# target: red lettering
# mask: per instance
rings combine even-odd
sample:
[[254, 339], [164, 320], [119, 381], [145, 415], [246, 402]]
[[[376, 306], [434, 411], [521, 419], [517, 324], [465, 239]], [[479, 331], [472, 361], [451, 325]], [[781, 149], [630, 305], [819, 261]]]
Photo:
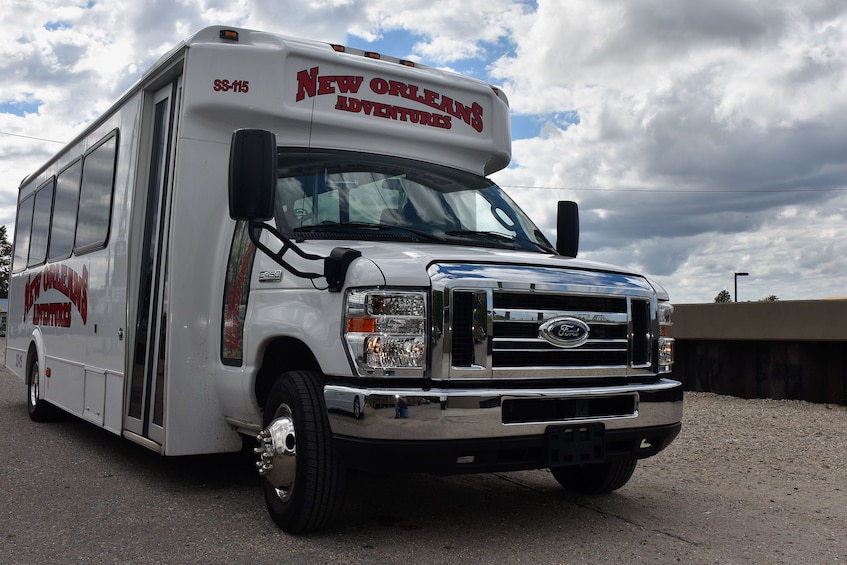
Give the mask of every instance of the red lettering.
[[40, 273], [32, 277], [28, 277], [25, 288], [25, 299], [24, 320], [26, 320], [27, 313], [33, 308], [40, 295], [42, 282], [42, 274]]
[[431, 107], [438, 108], [439, 106], [438, 101], [440, 97], [438, 93], [428, 89], [424, 89], [424, 104], [425, 104]]
[[36, 304], [33, 311], [33, 323], [37, 325], [61, 327], [70, 327], [71, 323], [71, 303], [50, 303], [48, 304]]
[[79, 299], [79, 303], [77, 305], [78, 310], [82, 318], [83, 324], [87, 324], [87, 290], [89, 278], [89, 274], [86, 266], [83, 266], [82, 277], [82, 286]]
[[[49, 265], [40, 273], [34, 277], [27, 279], [24, 298], [25, 302], [24, 322], [32, 309], [32, 321], [36, 324], [65, 327], [69, 327], [71, 319], [71, 305], [77, 308], [84, 325], [87, 321], [87, 297], [88, 275], [87, 267], [83, 265], [82, 276], [66, 265]], [[42, 290], [46, 291], [55, 290], [68, 298], [69, 302], [40, 304], [36, 303]]]
[[297, 79], [298, 89], [296, 97], [296, 101], [301, 101], [307, 96], [310, 98], [316, 95], [319, 67], [314, 67], [307, 71], [304, 70], [297, 72]]
[[483, 108], [478, 103], [474, 103], [471, 108], [471, 117], [469, 121], [467, 119], [466, 121], [472, 128], [478, 132], [482, 132], [484, 127], [483, 120]]
[[377, 102], [350, 97], [338, 96], [335, 105], [336, 110], [345, 111], [353, 113], [362, 113], [369, 116], [414, 123], [420, 125], [448, 129], [452, 128], [451, 116]]
[[389, 85], [388, 94], [397, 97], [401, 97], [408, 98], [408, 86], [404, 83], [398, 81], [390, 80]]
[[360, 87], [363, 81], [364, 77], [360, 76], [340, 76], [335, 79], [340, 93], [358, 93]]
[[[430, 89], [421, 89], [416, 85], [374, 76], [369, 83], [370, 90], [381, 97], [386, 95], [411, 100], [438, 110], [439, 114], [388, 104], [339, 95], [334, 106], [336, 110], [357, 113], [399, 121], [403, 121], [445, 129], [452, 129], [452, 117], [457, 118], [478, 132], [482, 132], [484, 127], [482, 106], [476, 102], [468, 106], [438, 92]], [[336, 93], [345, 94], [358, 94], [364, 79], [361, 75], [319, 76], [319, 66], [297, 72], [297, 101], [316, 96]]]
[[318, 77], [318, 88], [317, 93], [318, 95], [333, 94], [335, 90], [332, 84], [335, 80], [335, 77], [329, 76], [331, 77], [320, 76], [322, 77]]
[[388, 81], [384, 79], [376, 77], [370, 81], [370, 87], [373, 92], [380, 95], [384, 95], [388, 93], [389, 89]]
[[408, 99], [417, 101], [421, 103], [425, 103], [424, 98], [418, 94], [418, 87], [415, 85], [407, 85], [407, 97]]

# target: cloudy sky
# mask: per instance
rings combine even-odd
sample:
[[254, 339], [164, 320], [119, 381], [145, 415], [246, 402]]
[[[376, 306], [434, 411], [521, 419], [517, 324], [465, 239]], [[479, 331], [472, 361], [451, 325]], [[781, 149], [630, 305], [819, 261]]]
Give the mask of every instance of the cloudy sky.
[[555, 237], [554, 201], [577, 200], [582, 215], [581, 257], [634, 267], [663, 283], [676, 303], [711, 302], [723, 288], [733, 292], [733, 272], [750, 272], [739, 281], [739, 300], [757, 300], [773, 294], [785, 301], [847, 296], [847, 4], [842, 0], [398, 0], [4, 0], [0, 6], [0, 21], [6, 22], [0, 57], [0, 220], [12, 232], [18, 182], [104, 110], [170, 47], [208, 24], [236, 25], [350, 45], [476, 76], [506, 90], [513, 113], [513, 158], [511, 167], [492, 176], [535, 220], [552, 241]]

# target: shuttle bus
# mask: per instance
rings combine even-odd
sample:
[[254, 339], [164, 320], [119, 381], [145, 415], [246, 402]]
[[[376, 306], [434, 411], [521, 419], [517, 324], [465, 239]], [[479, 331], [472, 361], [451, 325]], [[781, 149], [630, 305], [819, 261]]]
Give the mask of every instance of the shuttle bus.
[[575, 202], [560, 202], [555, 244], [487, 176], [510, 163], [510, 110], [504, 92], [481, 81], [376, 53], [250, 30], [215, 26], [201, 30], [166, 54], [117, 102], [19, 186], [5, 363], [24, 382], [31, 420], [46, 421], [61, 410], [166, 456], [239, 451], [246, 443], [255, 453], [269, 515], [285, 532], [302, 533], [325, 527], [340, 508], [347, 469], [466, 473], [548, 468], [564, 488], [603, 493], [624, 486], [641, 458], [657, 454], [679, 434], [683, 387], [672, 379], [671, 307], [667, 293], [652, 280], [624, 268], [578, 260], [578, 212]]

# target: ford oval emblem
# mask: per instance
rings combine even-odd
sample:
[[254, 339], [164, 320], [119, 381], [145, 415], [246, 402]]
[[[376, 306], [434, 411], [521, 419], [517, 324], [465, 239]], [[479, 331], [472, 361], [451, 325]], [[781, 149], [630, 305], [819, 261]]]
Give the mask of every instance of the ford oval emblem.
[[590, 330], [588, 325], [581, 320], [569, 317], [562, 317], [549, 320], [543, 323], [539, 328], [539, 336], [554, 346], [564, 348], [570, 348], [577, 347], [585, 343], [588, 339]]

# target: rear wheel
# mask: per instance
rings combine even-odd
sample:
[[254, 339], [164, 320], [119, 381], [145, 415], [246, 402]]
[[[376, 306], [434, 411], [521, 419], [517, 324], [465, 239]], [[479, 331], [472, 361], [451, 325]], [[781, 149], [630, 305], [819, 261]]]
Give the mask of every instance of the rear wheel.
[[568, 490], [585, 494], [599, 494], [614, 491], [624, 486], [632, 476], [637, 464], [637, 459], [627, 459], [611, 462], [551, 468], [551, 472], [561, 486]]
[[28, 412], [31, 420], [38, 422], [43, 422], [53, 420], [57, 413], [57, 409], [52, 405], [48, 403], [41, 397], [40, 378], [40, 369], [37, 359], [31, 366], [27, 376], [27, 386]]
[[305, 370], [282, 374], [271, 388], [264, 410], [263, 429], [259, 435], [260, 447], [255, 450], [261, 457], [259, 465], [263, 481], [264, 496], [269, 514], [276, 524], [287, 533], [299, 534], [320, 529], [330, 522], [339, 509], [343, 494], [344, 477], [338, 456], [333, 448], [331, 431], [324, 406], [320, 379], [317, 374]]

